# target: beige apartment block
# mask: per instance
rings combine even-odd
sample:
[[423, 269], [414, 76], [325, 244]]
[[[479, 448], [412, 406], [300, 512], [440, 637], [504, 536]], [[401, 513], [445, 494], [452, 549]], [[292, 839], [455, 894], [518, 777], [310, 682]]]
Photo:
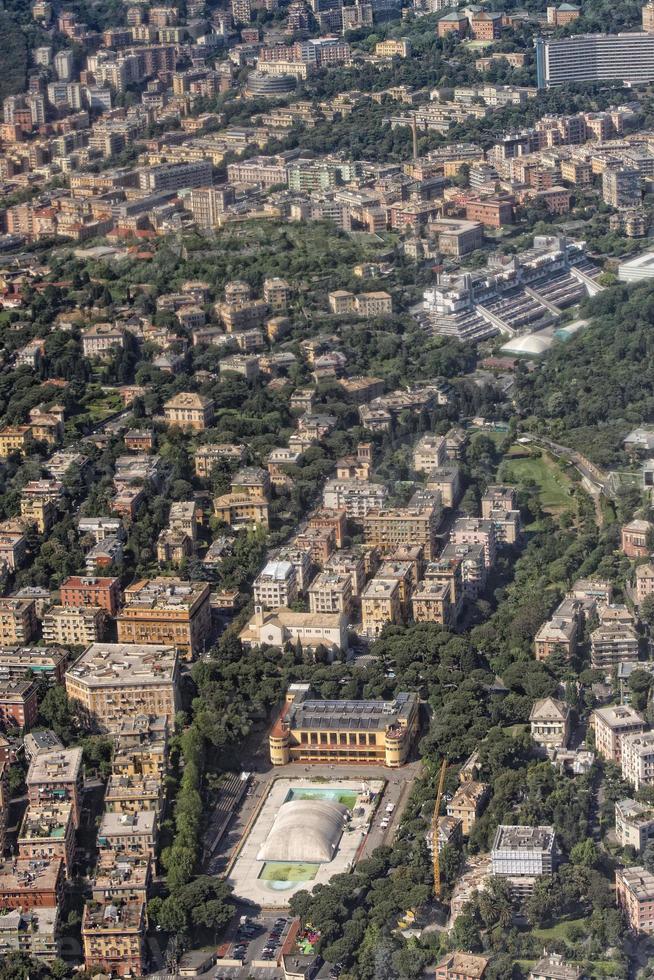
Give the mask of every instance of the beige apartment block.
[[97, 643], [90, 646], [65, 674], [66, 692], [81, 713], [87, 726], [102, 731], [119, 731], [126, 720], [144, 716], [163, 716], [171, 726], [179, 706], [179, 658], [175, 646], [154, 645], [112, 644]]
[[116, 618], [119, 643], [124, 644], [148, 644], [173, 645], [181, 650], [187, 659], [191, 659], [203, 649], [211, 630], [210, 588], [207, 582], [186, 581], [175, 578], [157, 577], [136, 582], [125, 590], [123, 607]]
[[646, 723], [639, 713], [626, 704], [595, 709], [590, 717], [595, 736], [595, 746], [598, 753], [606, 760], [620, 765], [622, 760], [622, 739], [627, 735], [642, 733], [647, 728]]

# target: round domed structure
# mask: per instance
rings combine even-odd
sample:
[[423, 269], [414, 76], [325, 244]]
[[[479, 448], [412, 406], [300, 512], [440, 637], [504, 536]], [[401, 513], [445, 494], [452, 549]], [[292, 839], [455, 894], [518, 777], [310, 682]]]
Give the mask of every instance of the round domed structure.
[[297, 85], [296, 78], [291, 75], [270, 75], [262, 72], [254, 71], [248, 75], [246, 87], [247, 94], [255, 96], [276, 95], [285, 94], [295, 91]]
[[502, 346], [502, 351], [508, 353], [519, 354], [533, 356], [540, 356], [547, 352], [551, 346], [553, 338], [536, 334], [528, 334], [519, 336], [513, 338]]
[[324, 863], [331, 861], [337, 849], [349, 812], [344, 805], [327, 800], [299, 800], [288, 801], [280, 807], [266, 840], [257, 854], [257, 861]]

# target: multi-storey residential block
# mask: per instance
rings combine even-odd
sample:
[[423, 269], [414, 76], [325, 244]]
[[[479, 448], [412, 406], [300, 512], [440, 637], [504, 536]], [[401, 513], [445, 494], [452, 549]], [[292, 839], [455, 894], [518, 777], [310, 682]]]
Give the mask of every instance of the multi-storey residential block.
[[579, 603], [571, 599], [565, 599], [556, 609], [551, 619], [542, 625], [536, 635], [534, 642], [536, 659], [545, 660], [558, 651], [563, 652], [568, 659], [575, 654], [579, 638], [582, 610]]
[[488, 797], [489, 789], [487, 785], [481, 782], [471, 780], [463, 783], [458, 787], [452, 798], [447, 804], [447, 815], [461, 821], [461, 831], [465, 836], [469, 835], [471, 830], [482, 811]]
[[196, 393], [188, 392], [182, 392], [169, 399], [164, 405], [164, 414], [167, 425], [197, 431], [202, 431], [212, 424], [213, 419], [214, 405], [212, 400]]
[[316, 509], [309, 517], [307, 523], [308, 530], [321, 529], [333, 533], [336, 547], [340, 549], [344, 545], [347, 534], [348, 527], [347, 516], [345, 509], [331, 509], [326, 507]]
[[437, 508], [433, 506], [416, 508], [409, 507], [401, 508], [380, 508], [369, 511], [364, 519], [364, 539], [367, 544], [378, 548], [381, 553], [386, 554], [405, 544], [422, 545], [425, 560], [429, 561], [435, 556], [436, 544], [436, 534], [440, 520], [440, 514]]
[[640, 645], [638, 635], [633, 625], [623, 622], [603, 623], [591, 633], [591, 664], [594, 669], [609, 669], [615, 665], [624, 662], [634, 661], [638, 659]]
[[616, 870], [616, 903], [625, 916], [628, 925], [633, 931], [650, 935], [654, 934], [654, 875], [643, 867], [634, 866], [629, 868], [621, 868]]
[[627, 557], [634, 558], [649, 557], [651, 549], [648, 546], [648, 535], [652, 530], [652, 526], [649, 521], [639, 519], [635, 519], [622, 527], [621, 532], [621, 542], [622, 550]]
[[70, 646], [85, 646], [102, 640], [106, 631], [107, 621], [107, 613], [101, 608], [92, 606], [86, 607], [52, 606], [43, 617], [42, 628], [43, 638], [46, 643]]
[[7, 860], [0, 860], [0, 906], [6, 909], [21, 909], [25, 912], [40, 908], [54, 908], [63, 903], [65, 870], [62, 858], [55, 858], [49, 861], [14, 857]]
[[418, 730], [418, 699], [414, 693], [398, 693], [393, 702], [373, 701], [323, 701], [314, 698], [308, 684], [293, 684], [287, 692], [285, 704], [269, 735], [271, 762], [275, 765], [284, 765], [291, 761], [344, 764], [364, 762], [381, 764], [393, 768], [404, 765]]
[[641, 604], [647, 596], [654, 594], [654, 564], [648, 563], [638, 566], [635, 571], [635, 577], [636, 581], [635, 586], [637, 603]]
[[38, 684], [33, 680], [12, 680], [0, 683], [0, 727], [6, 730], [16, 728], [27, 730], [36, 723], [38, 712]]
[[426, 481], [426, 485], [427, 489], [437, 491], [441, 494], [442, 506], [452, 508], [457, 504], [461, 491], [461, 474], [459, 466], [455, 463], [447, 463], [431, 470]]
[[295, 571], [297, 586], [299, 592], [305, 592], [310, 583], [312, 571], [312, 559], [310, 547], [297, 547], [285, 546], [275, 552], [275, 559], [281, 561], [287, 561], [291, 563]]
[[197, 447], [194, 454], [195, 472], [197, 476], [206, 479], [210, 478], [213, 467], [223, 462], [232, 463], [242, 463], [245, 453], [245, 447], [231, 444], [206, 444]]
[[332, 479], [325, 482], [323, 493], [323, 503], [325, 507], [334, 510], [343, 509], [349, 519], [360, 523], [370, 510], [383, 508], [389, 493], [385, 485], [370, 483], [366, 480], [354, 479]]
[[160, 814], [163, 801], [163, 785], [161, 779], [157, 777], [135, 776], [125, 776], [113, 774], [109, 779], [105, 793], [104, 802], [105, 811], [114, 814], [129, 814], [152, 810]]
[[361, 602], [363, 629], [366, 635], [373, 637], [380, 635], [386, 625], [393, 624], [401, 624], [403, 620], [403, 612], [401, 596], [401, 587], [399, 579], [375, 577], [369, 581], [362, 591]]
[[248, 493], [237, 493], [231, 492], [215, 498], [213, 502], [215, 516], [224, 523], [235, 528], [253, 528], [260, 527], [267, 528], [269, 524], [269, 505], [266, 499], [253, 496]]
[[30, 803], [35, 805], [43, 803], [69, 801], [72, 805], [72, 810], [75, 827], [79, 826], [82, 803], [83, 787], [83, 772], [82, 751], [80, 747], [65, 749], [56, 749], [40, 753], [32, 760], [26, 777], [27, 795]]
[[350, 575], [346, 573], [324, 570], [315, 577], [308, 590], [311, 613], [338, 613], [349, 616], [352, 600], [352, 580]]
[[500, 825], [497, 829], [491, 851], [492, 874], [505, 879], [518, 896], [528, 894], [532, 891], [537, 878], [545, 875], [550, 876], [556, 868], [556, 847], [554, 829], [550, 826], [514, 826]]
[[555, 748], [566, 747], [571, 731], [571, 716], [570, 708], [564, 702], [551, 697], [535, 701], [529, 717], [532, 738], [537, 743], [547, 748]]
[[416, 472], [421, 472], [430, 473], [436, 468], [443, 465], [447, 461], [446, 441], [444, 436], [438, 436], [430, 434], [424, 434], [415, 445], [413, 451], [413, 467]]
[[253, 588], [253, 596], [255, 604], [265, 609], [276, 609], [290, 606], [296, 601], [298, 594], [297, 580], [295, 568], [290, 561], [274, 560], [267, 563], [254, 581]]
[[16, 425], [0, 427], [0, 458], [5, 459], [13, 453], [24, 454], [31, 438], [31, 426], [27, 425]]
[[210, 588], [207, 582], [187, 581], [173, 578], [160, 577], [139, 581], [128, 587], [124, 594], [124, 605], [116, 619], [119, 644], [146, 644], [173, 645], [181, 650], [189, 660], [202, 649], [209, 637], [211, 626], [211, 614], [209, 600]]
[[618, 842], [622, 847], [632, 846], [636, 852], [642, 852], [650, 841], [654, 838], [654, 810], [651, 806], [626, 798], [615, 803], [615, 831]]
[[101, 855], [108, 852], [112, 854], [117, 862], [124, 855], [143, 858], [147, 857], [154, 858], [158, 829], [157, 812], [153, 809], [148, 810], [137, 810], [130, 812], [104, 812], [98, 830], [98, 846]]
[[455, 608], [452, 603], [452, 591], [450, 582], [426, 580], [415, 589], [411, 598], [412, 614], [415, 622], [430, 622], [445, 625], [451, 625], [455, 618]]
[[61, 803], [29, 804], [18, 831], [18, 849], [20, 858], [34, 860], [42, 859], [50, 861], [58, 859], [63, 860], [67, 876], [71, 877], [75, 859], [75, 824], [73, 816], [73, 803], [70, 801]]
[[59, 907], [41, 907], [31, 911], [16, 908], [0, 916], [0, 955], [5, 957], [10, 953], [20, 953], [46, 965], [61, 956]]
[[[572, 964], [566, 961], [561, 953], [546, 953], [543, 957], [534, 964], [528, 976], [528, 980], [583, 980], [583, 968], [576, 964]], [[562, 3], [561, 7], [567, 6]]]
[[645, 732], [622, 735], [621, 744], [621, 762], [623, 778], [634, 786], [637, 792], [641, 787], [654, 785], [654, 733]]
[[122, 976], [142, 976], [145, 970], [146, 959], [145, 940], [145, 902], [141, 900], [126, 900], [118, 905], [111, 899], [104, 902], [93, 900], [85, 903], [82, 921], [82, 937], [84, 949], [84, 966], [90, 972], [95, 970], [111, 975]]
[[308, 549], [312, 563], [322, 568], [336, 549], [335, 533], [333, 528], [319, 527], [315, 528], [308, 528], [296, 535], [293, 541], [293, 546], [302, 550]]
[[594, 710], [591, 716], [591, 722], [594, 731], [596, 751], [606, 760], [620, 765], [622, 758], [622, 741], [625, 736], [633, 734], [639, 734], [646, 730], [646, 722], [635, 709], [627, 705], [619, 705], [600, 708]]
[[111, 616], [115, 615], [120, 605], [122, 592], [119, 578], [111, 577], [71, 576], [60, 585], [60, 602], [63, 607], [97, 607], [104, 610]]
[[82, 714], [87, 724], [102, 731], [118, 731], [127, 719], [143, 715], [162, 716], [171, 724], [179, 707], [179, 665], [177, 652], [174, 646], [118, 644], [93, 644], [66, 673], [65, 682], [68, 695]]
[[24, 680], [29, 673], [52, 684], [63, 681], [68, 653], [65, 649], [58, 647], [15, 647], [0, 647], [0, 684], [9, 681]]
[[484, 550], [484, 558], [487, 569], [495, 564], [496, 546], [495, 524], [491, 521], [472, 517], [470, 518], [457, 518], [452, 527], [450, 534], [450, 542], [455, 545], [481, 545]]

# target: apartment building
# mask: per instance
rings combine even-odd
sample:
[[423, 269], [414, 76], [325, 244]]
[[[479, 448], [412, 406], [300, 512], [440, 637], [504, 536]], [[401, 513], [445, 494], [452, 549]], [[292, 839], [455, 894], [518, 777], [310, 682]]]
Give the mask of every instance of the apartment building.
[[555, 869], [557, 856], [554, 829], [550, 826], [513, 826], [501, 825], [497, 828], [491, 851], [491, 862], [492, 874], [506, 880], [513, 892], [519, 897], [532, 893], [537, 878], [544, 876], [551, 876]]
[[404, 621], [401, 583], [399, 578], [387, 578], [375, 577], [369, 581], [363, 590], [361, 597], [361, 605], [363, 632], [370, 637], [376, 637], [380, 635], [386, 625], [393, 624], [400, 624]]
[[98, 829], [98, 847], [101, 855], [110, 853], [116, 863], [124, 856], [146, 858], [154, 858], [158, 829], [157, 812], [153, 809], [148, 810], [137, 810], [130, 812], [110, 812], [105, 810]]
[[[528, 976], [528, 980], [583, 980], [583, 968], [575, 964], [571, 964], [565, 960], [562, 954], [549, 952], [534, 964]], [[567, 5], [561, 4], [562, 7]]]
[[172, 646], [155, 645], [111, 644], [104, 643], [91, 645], [66, 673], [65, 680], [67, 694], [82, 714], [87, 725], [100, 731], [118, 731], [127, 720], [141, 715], [163, 717], [171, 724], [179, 707], [179, 664], [177, 650]]
[[194, 452], [195, 475], [204, 479], [210, 478], [213, 467], [224, 462], [241, 464], [245, 455], [245, 447], [240, 445], [224, 444], [214, 444], [199, 445]]
[[650, 935], [654, 934], [654, 875], [643, 867], [633, 866], [634, 867], [617, 869], [615, 873], [616, 895], [616, 903], [625, 916], [629, 928], [635, 932]]
[[450, 532], [450, 542], [456, 546], [465, 545], [481, 545], [484, 550], [484, 557], [486, 568], [489, 569], [494, 565], [496, 557], [496, 543], [495, 526], [492, 521], [472, 517], [468, 518], [457, 518]]
[[5, 459], [14, 453], [23, 455], [31, 438], [31, 426], [27, 425], [16, 425], [0, 427], [0, 458]]
[[231, 492], [215, 498], [213, 502], [215, 517], [224, 523], [235, 528], [249, 528], [254, 529], [258, 527], [268, 528], [269, 524], [269, 505], [267, 499], [255, 497], [248, 493], [237, 493]]
[[455, 463], [448, 463], [436, 467], [430, 471], [426, 483], [426, 489], [438, 491], [441, 495], [442, 503], [443, 506], [452, 508], [457, 504], [461, 491], [461, 478], [459, 466]]
[[318, 509], [312, 513], [307, 522], [308, 529], [321, 529], [333, 532], [336, 547], [340, 549], [344, 545], [347, 535], [348, 525], [346, 511], [342, 509], [333, 510], [326, 507]]
[[387, 487], [383, 484], [375, 484], [359, 479], [331, 479], [326, 481], [323, 492], [323, 503], [325, 508], [336, 510], [342, 509], [350, 520], [360, 523], [371, 510], [383, 508], [388, 496]]
[[654, 785], [654, 733], [642, 732], [622, 736], [622, 743], [621, 762], [623, 778], [634, 786], [637, 792], [641, 787]]
[[0, 916], [0, 956], [5, 957], [11, 953], [20, 953], [38, 962], [48, 963], [61, 956], [59, 911], [58, 907], [42, 907], [31, 911], [16, 908]]
[[336, 549], [336, 542], [334, 528], [317, 527], [315, 528], [308, 528], [295, 536], [292, 543], [295, 550], [308, 550], [311, 562], [319, 568], [323, 567]]
[[636, 167], [624, 166], [617, 167], [607, 167], [602, 174], [602, 198], [605, 204], [615, 208], [626, 208], [639, 207], [642, 201], [641, 172]]
[[103, 639], [107, 628], [107, 614], [105, 610], [98, 607], [80, 607], [52, 606], [43, 617], [42, 626], [43, 640], [49, 644], [59, 644], [67, 646], [87, 646]]
[[132, 814], [136, 812], [152, 810], [159, 814], [163, 804], [163, 782], [157, 777], [133, 776], [127, 776], [112, 774], [108, 781], [104, 799], [104, 807], [106, 812], [116, 814]]
[[313, 580], [308, 591], [311, 613], [338, 613], [347, 617], [350, 613], [352, 602], [352, 580], [350, 574], [323, 570]]
[[71, 877], [75, 859], [75, 823], [73, 817], [73, 804], [69, 801], [60, 803], [51, 803], [29, 804], [19, 827], [17, 840], [19, 857], [23, 859], [53, 861], [59, 858], [63, 861], [67, 877]]
[[34, 680], [12, 680], [0, 683], [0, 727], [5, 730], [18, 728], [26, 731], [36, 723], [38, 714], [38, 686]]
[[447, 815], [461, 821], [461, 831], [463, 835], [468, 836], [477, 819], [481, 815], [489, 794], [489, 785], [477, 781], [471, 780], [463, 783], [458, 787], [452, 798], [447, 804]]
[[137, 581], [125, 590], [123, 607], [116, 618], [119, 644], [157, 644], [177, 647], [187, 659], [191, 659], [204, 648], [211, 629], [210, 588], [208, 583], [163, 577]]
[[197, 431], [203, 431], [210, 426], [213, 420], [214, 408], [214, 402], [210, 399], [196, 393], [188, 392], [182, 392], [169, 399], [164, 405], [164, 414], [167, 424], [172, 427], [177, 427]]
[[654, 838], [654, 809], [650, 806], [632, 799], [626, 798], [615, 803], [615, 831], [618, 842], [622, 847], [632, 846], [636, 852], [642, 852], [650, 841]]
[[115, 616], [120, 605], [122, 593], [120, 579], [113, 577], [71, 576], [60, 585], [60, 602], [62, 607], [96, 607], [105, 611], [110, 616]]
[[623, 622], [603, 623], [591, 633], [591, 664], [594, 669], [607, 670], [620, 663], [638, 660], [639, 650], [639, 638], [633, 625]]
[[185, 533], [194, 543], [197, 537], [198, 517], [202, 515], [196, 501], [176, 501], [171, 504], [169, 514], [169, 528], [177, 532]]
[[595, 737], [595, 747], [598, 754], [608, 761], [620, 765], [622, 760], [622, 741], [625, 736], [643, 733], [647, 727], [643, 718], [631, 707], [627, 705], [602, 707], [592, 711], [591, 720]]
[[367, 580], [366, 561], [363, 553], [355, 549], [341, 549], [333, 554], [324, 565], [325, 569], [336, 574], [345, 574], [350, 577], [351, 585], [351, 594], [353, 600], [359, 599]]
[[272, 560], [267, 563], [253, 582], [253, 597], [255, 605], [270, 610], [291, 606], [298, 598], [298, 589], [296, 571], [294, 566], [290, 561]]
[[561, 651], [569, 659], [575, 654], [579, 637], [581, 609], [578, 602], [566, 598], [556, 609], [551, 619], [541, 626], [534, 639], [535, 655], [537, 660], [547, 660], [554, 652]]
[[434, 506], [427, 507], [377, 508], [369, 511], [363, 520], [364, 538], [367, 545], [374, 546], [383, 554], [387, 554], [404, 545], [422, 545], [425, 560], [430, 561], [436, 554], [436, 535], [440, 519], [440, 511]]
[[571, 732], [571, 714], [569, 706], [565, 702], [549, 697], [535, 701], [529, 719], [532, 739], [538, 744], [546, 748], [566, 748]]
[[117, 904], [112, 899], [103, 901], [92, 900], [85, 903], [82, 920], [82, 935], [85, 969], [90, 972], [101, 972], [109, 975], [123, 977], [144, 975], [146, 966], [145, 929], [145, 902], [139, 899], [125, 900]]
[[65, 870], [62, 859], [56, 858], [50, 861], [14, 857], [5, 860], [0, 858], [0, 907], [7, 909], [21, 909], [25, 912], [41, 908], [55, 908], [63, 903]]
[[288, 689], [284, 706], [272, 729], [269, 737], [271, 762], [275, 765], [286, 765], [289, 761], [343, 764], [356, 763], [379, 764], [396, 769], [406, 761], [418, 730], [419, 715], [417, 694], [411, 693], [398, 693], [393, 701], [334, 700], [326, 701], [315, 699], [308, 684], [294, 684]]
[[648, 595], [654, 594], [654, 564], [648, 563], [638, 566], [635, 571], [635, 590], [637, 603], [641, 604]]
[[50, 684], [63, 682], [66, 662], [68, 658], [68, 651], [58, 647], [39, 647], [35, 646], [25, 647], [15, 647], [0, 647], [0, 682], [24, 680], [27, 674], [32, 673], [35, 677], [46, 680]]
[[73, 821], [76, 829], [79, 825], [82, 803], [84, 774], [81, 747], [67, 749], [59, 748], [40, 753], [32, 759], [26, 778], [27, 794], [30, 804], [70, 802], [72, 806]]
[[419, 473], [430, 473], [436, 468], [445, 464], [447, 460], [447, 455], [446, 440], [444, 436], [439, 436], [428, 433], [422, 436], [414, 446], [412, 457], [413, 459], [413, 469]]
[[411, 598], [412, 615], [415, 622], [430, 622], [442, 625], [452, 625], [456, 618], [456, 610], [452, 602], [452, 585], [448, 582], [425, 580], [415, 590]]

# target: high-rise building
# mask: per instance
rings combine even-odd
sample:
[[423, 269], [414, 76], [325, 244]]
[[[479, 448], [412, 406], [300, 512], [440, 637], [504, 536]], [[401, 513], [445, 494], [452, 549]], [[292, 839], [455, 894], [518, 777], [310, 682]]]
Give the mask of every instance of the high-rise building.
[[567, 38], [536, 38], [537, 85], [540, 89], [572, 82], [591, 82], [616, 80], [633, 84], [646, 83], [654, 80], [654, 35], [645, 31], [639, 33], [574, 35]]

